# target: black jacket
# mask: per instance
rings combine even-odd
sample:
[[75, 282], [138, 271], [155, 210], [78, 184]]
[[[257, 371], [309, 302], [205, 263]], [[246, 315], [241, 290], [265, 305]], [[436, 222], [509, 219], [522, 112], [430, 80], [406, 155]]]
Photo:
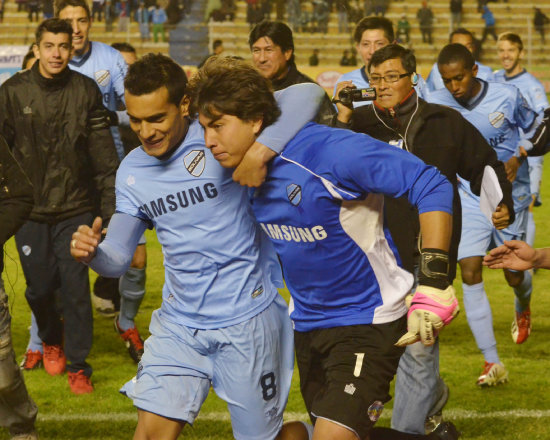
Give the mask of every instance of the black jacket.
[[[406, 132], [406, 143], [408, 150], [428, 164], [437, 167], [453, 185], [454, 191], [453, 216], [453, 232], [450, 253], [450, 271], [449, 276], [451, 283], [456, 274], [456, 261], [461, 229], [461, 207], [457, 187], [457, 175], [469, 181], [473, 192], [479, 195], [485, 165], [490, 165], [495, 169], [504, 195], [503, 202], [509, 209], [512, 222], [514, 218], [511, 183], [507, 180], [503, 163], [498, 160], [496, 154], [478, 130], [456, 111], [447, 107], [425, 102], [413, 92], [402, 104], [390, 110], [379, 108], [376, 104], [360, 107], [354, 110], [351, 128], [355, 131], [368, 134], [377, 139], [387, 142], [402, 140]], [[407, 198], [393, 199], [386, 196], [385, 200], [387, 225], [398, 249], [405, 269], [412, 272], [419, 228], [418, 216], [415, 209], [408, 203]]]
[[[283, 78], [275, 80], [272, 80], [272, 85], [275, 91], [281, 90], [295, 84], [308, 83], [315, 83], [314, 80], [298, 71], [294, 62], [289, 63], [289, 69], [287, 75]], [[326, 93], [318, 112], [315, 122], [326, 125], [331, 125], [332, 123], [333, 117], [336, 113], [335, 107]]]
[[114, 183], [118, 160], [109, 127], [108, 110], [103, 106], [101, 92], [93, 80], [68, 68], [58, 76], [50, 80], [40, 75], [37, 61], [32, 69], [14, 75], [0, 87], [0, 132], [5, 138], [14, 156], [24, 169], [34, 187], [34, 206], [29, 220], [45, 223], [54, 223], [87, 212], [93, 212], [108, 220], [115, 209]]
[[[0, 135], [0, 247], [2, 247], [9, 238], [16, 233], [20, 226], [26, 221], [33, 207], [33, 189], [29, 180], [11, 153], [7, 144], [4, 139]], [[0, 274], [2, 273], [3, 267], [3, 252], [0, 252]]]

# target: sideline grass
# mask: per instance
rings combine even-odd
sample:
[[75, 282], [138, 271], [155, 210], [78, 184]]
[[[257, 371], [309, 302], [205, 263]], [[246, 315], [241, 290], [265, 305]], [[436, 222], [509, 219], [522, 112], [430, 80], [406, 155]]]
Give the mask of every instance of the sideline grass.
[[[441, 374], [451, 388], [451, 397], [445, 410], [462, 432], [464, 439], [481, 440], [550, 440], [550, 385], [548, 375], [550, 352], [550, 317], [547, 312], [550, 308], [550, 271], [541, 271], [535, 275], [532, 309], [533, 333], [523, 346], [514, 345], [509, 334], [513, 313], [513, 293], [507, 286], [500, 272], [485, 270], [484, 277], [493, 312], [494, 325], [500, 356], [509, 371], [510, 383], [491, 389], [478, 389], [474, 383], [482, 368], [483, 359], [476, 346], [463, 313], [441, 334]], [[114, 331], [112, 320], [96, 316], [94, 332], [94, 344], [89, 360], [94, 368], [93, 380], [96, 390], [92, 395], [78, 396], [70, 394], [66, 375], [51, 378], [42, 370], [25, 373], [25, 379], [31, 395], [40, 407], [37, 427], [41, 439], [63, 440], [67, 439], [131, 439], [135, 427], [136, 414], [131, 402], [117, 392], [121, 385], [135, 374], [136, 368]], [[12, 327], [15, 350], [20, 360], [26, 347], [30, 314], [24, 296], [24, 281], [12, 239], [6, 246], [6, 266], [4, 277], [13, 315]], [[232, 439], [231, 428], [223, 402], [211, 392], [194, 427], [185, 427], [183, 437], [191, 439], [212, 440]], [[148, 232], [147, 294], [137, 319], [138, 326], [145, 337], [152, 311], [159, 306], [163, 277], [162, 254], [153, 232]], [[543, 205], [535, 210], [537, 225], [537, 246], [550, 246], [550, 172], [548, 160], [544, 170]], [[292, 416], [306, 417], [295, 374], [287, 411]], [[379, 422], [380, 426], [389, 426], [389, 419], [387, 411]], [[0, 440], [9, 439], [8, 433], [0, 428]], [[461, 301], [460, 283], [455, 283]], [[386, 408], [391, 409], [391, 401]]]

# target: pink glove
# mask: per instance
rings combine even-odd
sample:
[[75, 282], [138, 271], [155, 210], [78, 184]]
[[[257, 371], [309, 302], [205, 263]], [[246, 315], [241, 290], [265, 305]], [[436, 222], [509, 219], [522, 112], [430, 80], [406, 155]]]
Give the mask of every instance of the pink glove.
[[408, 332], [400, 338], [395, 345], [400, 346], [405, 346], [416, 342], [420, 340], [423, 344], [429, 346], [435, 344], [435, 339], [438, 333], [444, 326], [449, 324], [459, 312], [459, 307], [454, 288], [450, 286], [443, 290], [422, 285], [419, 285], [412, 299], [407, 318], [407, 322]]

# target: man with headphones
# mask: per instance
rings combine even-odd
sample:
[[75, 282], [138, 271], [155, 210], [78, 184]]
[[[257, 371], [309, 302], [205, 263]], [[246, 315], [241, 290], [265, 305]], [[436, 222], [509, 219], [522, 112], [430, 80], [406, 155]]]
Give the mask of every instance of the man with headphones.
[[[417, 81], [416, 60], [412, 52], [394, 43], [375, 51], [368, 64], [368, 75], [371, 86], [376, 89], [377, 95], [374, 105], [360, 107], [352, 110], [337, 100], [338, 114], [336, 126], [368, 134], [375, 138], [411, 152], [429, 164], [437, 167], [454, 186], [453, 233], [449, 256], [449, 283], [453, 282], [456, 272], [457, 251], [461, 228], [461, 209], [457, 189], [457, 175], [469, 181], [473, 192], [479, 194], [485, 166], [490, 165], [497, 174], [504, 196], [502, 201], [493, 214], [493, 224], [499, 229], [507, 226], [513, 218], [514, 213], [511, 195], [511, 185], [507, 180], [503, 164], [498, 160], [494, 151], [475, 127], [457, 112], [446, 107], [429, 103], [418, 97], [414, 87]], [[401, 359], [397, 374], [392, 428], [415, 435], [434, 430], [441, 438], [454, 439], [459, 435], [452, 423], [441, 421], [440, 413], [448, 398], [448, 388], [439, 376], [438, 342], [429, 348], [418, 343], [408, 346]], [[385, 198], [386, 221], [398, 250], [404, 268], [415, 274], [420, 248], [418, 214], [406, 200]], [[350, 81], [339, 84], [336, 97], [343, 88], [352, 86]], [[424, 425], [428, 419], [431, 426]]]

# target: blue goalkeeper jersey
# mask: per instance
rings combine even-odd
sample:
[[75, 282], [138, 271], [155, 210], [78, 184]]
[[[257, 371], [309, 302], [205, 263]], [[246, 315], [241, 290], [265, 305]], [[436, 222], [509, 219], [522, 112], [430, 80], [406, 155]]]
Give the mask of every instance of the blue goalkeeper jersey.
[[[103, 103], [108, 110], [115, 111], [125, 109], [124, 92], [124, 79], [127, 73], [128, 67], [123, 57], [117, 50], [106, 44], [96, 41], [92, 41], [88, 52], [81, 57], [73, 57], [68, 64], [70, 68], [95, 80], [102, 93], [103, 99]], [[120, 160], [124, 155], [124, 148], [118, 127], [112, 126], [111, 131]]]
[[[430, 93], [434, 91], [439, 90], [445, 88], [437, 63], [434, 63], [426, 81], [426, 85]], [[492, 70], [490, 67], [486, 66], [481, 63], [476, 61], [478, 68], [477, 78], [487, 81], [495, 81], [494, 75]]]
[[[367, 75], [365, 74], [365, 70], [362, 66], [361, 68], [348, 72], [342, 75], [338, 80], [334, 87], [333, 96], [336, 92], [336, 88], [338, 84], [343, 81], [352, 81], [354, 85], [358, 88], [369, 88], [370, 86]], [[427, 94], [428, 90], [425, 82], [421, 75], [418, 75], [418, 84], [414, 87], [417, 93], [420, 98], [427, 99]], [[353, 102], [354, 108], [362, 106], [367, 105], [372, 103], [372, 101], [362, 101], [358, 102]]]
[[192, 122], [184, 140], [170, 158], [162, 160], [147, 155], [141, 147], [130, 152], [122, 162], [117, 173], [116, 186], [117, 211], [142, 219], [155, 228], [164, 256], [165, 278], [161, 311], [169, 321], [199, 329], [221, 328], [242, 322], [258, 314], [270, 304], [278, 293], [275, 286], [282, 287], [280, 268], [271, 244], [255, 221], [249, 202], [247, 189], [232, 181], [232, 170], [222, 168], [205, 146], [204, 133], [198, 122]]
[[[446, 88], [430, 93], [430, 101], [456, 109], [471, 123], [476, 127], [494, 149], [497, 154], [498, 159], [505, 163], [513, 156], [517, 154], [520, 143], [520, 129], [528, 133], [532, 131], [536, 118], [536, 114], [516, 87], [512, 85], [495, 82], [487, 82], [478, 79], [482, 86], [480, 93], [465, 105], [458, 102]], [[531, 200], [530, 182], [527, 162], [524, 162], [520, 167], [512, 186], [512, 193], [515, 211], [519, 212], [527, 208]], [[479, 198], [471, 192], [469, 182], [460, 179], [460, 184], [463, 190], [467, 191], [472, 197]]]
[[294, 301], [294, 309], [291, 315], [297, 331], [308, 331], [319, 328], [388, 322], [397, 319], [407, 313], [403, 298], [411, 289], [413, 276], [401, 268], [397, 251], [384, 224], [383, 213], [384, 194], [397, 197], [407, 195], [410, 202], [418, 207], [420, 213], [431, 211], [452, 212], [452, 186], [434, 167], [428, 166], [413, 155], [363, 134], [312, 124], [303, 128], [293, 140], [288, 143], [284, 152], [271, 162], [266, 182], [253, 193], [252, 204], [256, 217], [264, 231], [271, 239], [282, 262], [285, 280]]

